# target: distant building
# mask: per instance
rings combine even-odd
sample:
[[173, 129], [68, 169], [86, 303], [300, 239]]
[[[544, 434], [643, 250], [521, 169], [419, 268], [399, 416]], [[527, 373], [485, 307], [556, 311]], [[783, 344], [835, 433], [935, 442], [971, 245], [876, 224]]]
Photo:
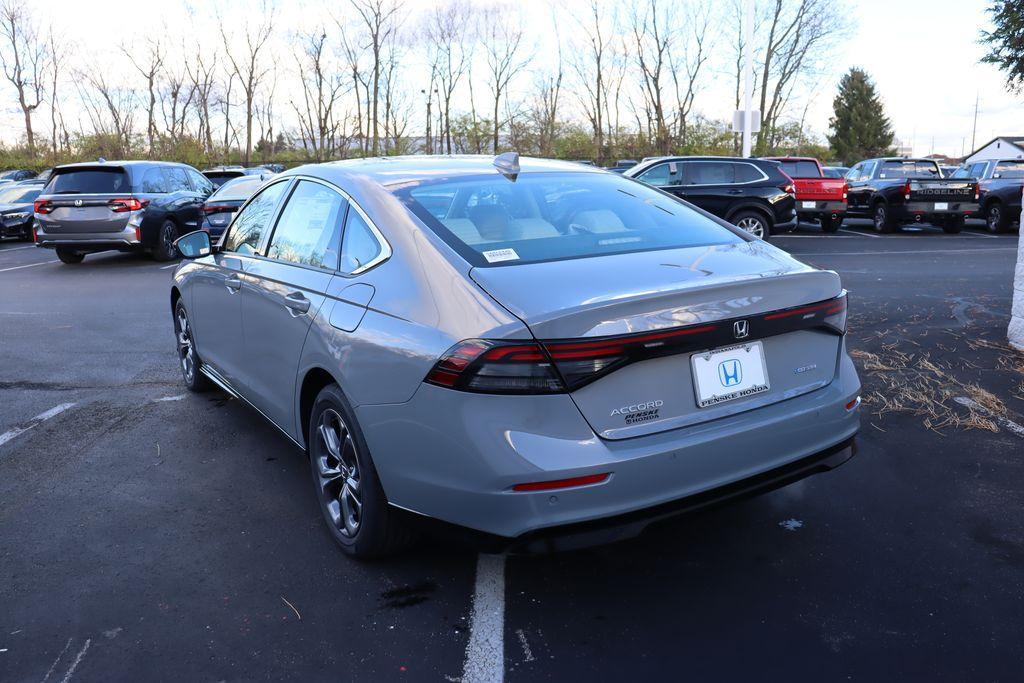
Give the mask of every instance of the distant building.
[[965, 163], [971, 163], [993, 159], [1024, 158], [1024, 136], [1002, 136], [994, 139], [979, 148], [966, 157]]

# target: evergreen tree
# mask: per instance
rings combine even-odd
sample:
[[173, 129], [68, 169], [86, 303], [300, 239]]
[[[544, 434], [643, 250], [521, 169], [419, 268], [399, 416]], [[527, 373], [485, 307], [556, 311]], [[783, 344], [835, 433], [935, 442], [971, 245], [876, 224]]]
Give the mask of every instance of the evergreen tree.
[[863, 159], [891, 154], [894, 136], [889, 119], [884, 115], [883, 106], [873, 83], [865, 71], [857, 68], [852, 68], [840, 81], [838, 94], [834, 100], [834, 115], [830, 122], [831, 134], [827, 137], [834, 156], [848, 165]]
[[986, 11], [991, 15], [995, 30], [981, 32], [981, 41], [989, 44], [989, 52], [982, 58], [983, 62], [995, 65], [1006, 74], [1009, 87], [1016, 92], [1024, 91], [1024, 0], [998, 0]]

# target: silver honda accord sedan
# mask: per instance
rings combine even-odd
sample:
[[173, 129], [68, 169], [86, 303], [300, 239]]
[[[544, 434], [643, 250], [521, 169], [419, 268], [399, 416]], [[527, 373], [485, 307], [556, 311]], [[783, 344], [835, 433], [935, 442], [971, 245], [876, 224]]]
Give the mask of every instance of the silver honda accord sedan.
[[277, 176], [248, 200], [215, 246], [204, 231], [191, 233], [176, 242], [185, 259], [174, 274], [170, 300], [184, 382], [197, 392], [214, 384], [250, 404], [308, 455], [316, 494], [333, 538], [352, 556], [371, 557], [394, 551], [410, 538], [409, 529], [423, 523], [468, 535], [483, 544], [531, 552], [587, 545], [635, 535], [651, 522], [692, 509], [780, 486], [843, 463], [855, 453], [860, 383], [845, 347], [847, 296], [836, 273], [813, 268], [680, 200], [634, 180], [583, 165], [506, 156], [425, 156], [357, 160], [304, 166]]

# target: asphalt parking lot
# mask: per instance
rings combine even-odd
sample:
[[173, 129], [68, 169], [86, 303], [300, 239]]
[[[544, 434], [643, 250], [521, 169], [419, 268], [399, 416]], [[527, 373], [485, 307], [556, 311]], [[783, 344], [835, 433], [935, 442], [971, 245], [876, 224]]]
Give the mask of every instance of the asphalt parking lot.
[[861, 370], [865, 401], [859, 455], [841, 468], [760, 497], [662, 524], [635, 540], [586, 551], [542, 557], [490, 557], [434, 540], [389, 562], [354, 563], [333, 546], [315, 502], [307, 465], [282, 436], [248, 409], [223, 394], [186, 394], [175, 363], [168, 295], [170, 267], [132, 254], [90, 255], [81, 266], [62, 266], [52, 253], [17, 242], [0, 242], [0, 681], [211, 680], [479, 680], [498, 673], [510, 680], [845, 680], [1016, 681], [1024, 672], [1024, 358], [1005, 347], [1017, 235], [989, 235], [973, 225], [957, 236], [926, 225], [880, 237], [855, 220], [836, 235], [825, 236], [811, 225], [772, 241], [808, 262], [839, 271], [851, 293], [849, 345]]

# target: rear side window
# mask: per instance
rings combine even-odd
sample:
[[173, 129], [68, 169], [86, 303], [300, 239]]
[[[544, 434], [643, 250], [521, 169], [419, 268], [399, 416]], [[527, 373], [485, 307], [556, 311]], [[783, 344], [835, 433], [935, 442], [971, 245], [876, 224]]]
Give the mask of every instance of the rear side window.
[[735, 182], [740, 183], [748, 183], [761, 181], [766, 179], [766, 174], [752, 164], [744, 163], [734, 163]]
[[224, 241], [224, 250], [244, 254], [251, 254], [255, 253], [274, 213], [288, 182], [277, 182], [266, 188], [260, 193], [240, 212], [231, 225]]
[[898, 179], [902, 178], [923, 179], [933, 179], [942, 177], [937, 165], [932, 162], [906, 160], [891, 160], [883, 162], [879, 172], [879, 179]]
[[813, 161], [800, 160], [798, 161], [786, 160], [780, 162], [782, 171], [792, 178], [815, 178], [822, 177], [817, 166]]
[[735, 164], [727, 162], [688, 162], [684, 164], [683, 185], [704, 185], [731, 184], [735, 182]]
[[168, 192], [188, 192], [192, 190], [190, 183], [184, 169], [176, 166], [172, 166], [164, 168]]
[[[639, 251], [743, 243], [743, 238], [671, 197], [643, 183], [613, 174], [563, 172], [522, 174], [514, 182], [496, 174], [424, 182], [394, 190], [396, 196], [433, 231], [475, 267], [483, 267], [600, 256]], [[346, 240], [342, 263], [348, 257]]]
[[157, 167], [152, 167], [145, 170], [140, 179], [136, 184], [136, 191], [143, 193], [154, 193], [158, 194], [167, 192], [167, 183], [161, 168]]
[[212, 192], [214, 188], [212, 183], [204, 176], [194, 169], [188, 168], [185, 170], [195, 191], [205, 194]]
[[289, 198], [279, 218], [266, 255], [270, 258], [299, 264], [333, 269], [337, 268], [342, 221], [348, 203], [340, 194], [321, 184], [307, 181], [300, 181]]
[[1005, 161], [997, 163], [993, 173], [993, 177], [1017, 179], [1024, 178], [1024, 161]]
[[102, 169], [76, 169], [56, 172], [51, 179], [45, 191], [46, 194], [102, 194], [125, 193], [130, 192], [130, 184], [128, 175], [122, 168], [106, 168]]
[[374, 260], [382, 252], [382, 247], [359, 211], [350, 210], [345, 229], [344, 242], [342, 249], [341, 271], [347, 273], [354, 273]]

